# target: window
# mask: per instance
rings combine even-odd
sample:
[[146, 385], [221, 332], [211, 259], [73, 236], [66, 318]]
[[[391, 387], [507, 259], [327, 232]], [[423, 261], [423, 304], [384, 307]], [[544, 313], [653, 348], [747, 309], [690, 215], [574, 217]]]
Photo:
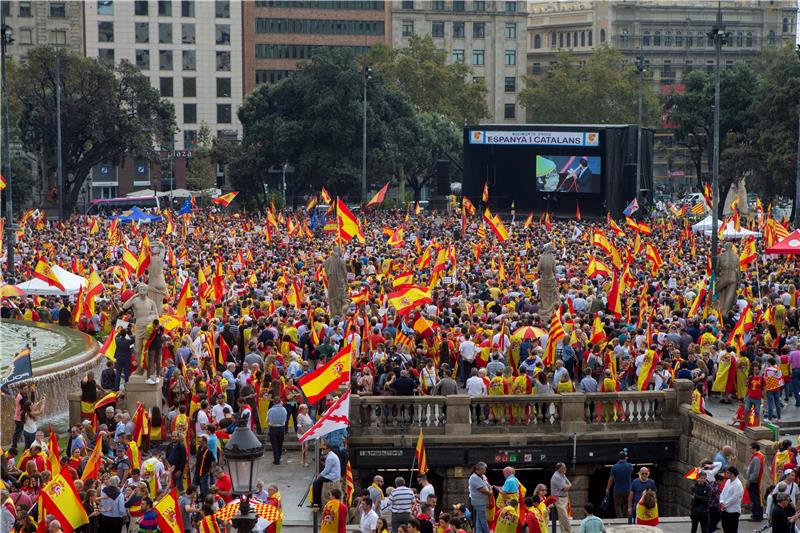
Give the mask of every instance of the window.
[[453, 2], [452, 7], [454, 12], [464, 12], [465, 10], [465, 1], [463, 0], [453, 0]]
[[768, 35], [767, 41], [768, 45], [773, 46], [775, 45], [776, 40], [775, 33], [774, 31], [770, 31]]
[[533, 63], [531, 67], [531, 75], [539, 75], [542, 73], [541, 64], [539, 63]]
[[231, 78], [216, 78], [216, 94], [218, 98], [227, 97], [231, 97]]
[[195, 44], [196, 42], [195, 23], [185, 23], [181, 25], [182, 32], [181, 41], [184, 44]]
[[692, 48], [693, 46], [693, 37], [691, 34], [687, 34], [686, 39], [686, 47], [688, 48]]
[[402, 23], [402, 37], [411, 37], [414, 33], [414, 21], [404, 20]]
[[172, 16], [172, 4], [171, 0], [158, 0], [158, 15], [161, 16], [168, 16], [166, 17]]
[[646, 30], [643, 34], [642, 41], [642, 45], [645, 46], [650, 46], [650, 32]]
[[605, 43], [606, 39], [606, 33], [605, 29], [601, 29], [600, 34], [600, 44]]
[[516, 91], [516, 78], [514, 77], [505, 77], [504, 80], [504, 88], [505, 92], [510, 92], [512, 93]]
[[455, 63], [463, 64], [464, 62], [464, 49], [453, 49], [452, 54], [454, 64]]
[[670, 83], [674, 82], [675, 74], [670, 61], [664, 61], [663, 67], [661, 75], [661, 79], [662, 83]]
[[675, 46], [678, 47], [683, 47], [683, 36], [681, 31], [677, 31], [676, 33], [675, 40]]
[[33, 37], [31, 29], [19, 29], [19, 44], [25, 45], [29, 45], [33, 43]]
[[660, 31], [656, 31], [654, 32], [653, 41], [653, 46], [661, 46], [661, 33]]
[[231, 55], [229, 51], [216, 51], [216, 71], [231, 71]]
[[215, 29], [216, 35], [216, 45], [230, 45], [230, 25], [226, 24], [217, 24]]
[[557, 39], [556, 38], [556, 32], [551, 32], [550, 37], [550, 47], [552, 48], [556, 48]]
[[534, 49], [540, 49], [541, 47], [541, 36], [538, 34], [537, 33], [534, 37], [534, 41], [533, 45]]
[[517, 32], [516, 23], [506, 23], [505, 26], [505, 37], [508, 39], [516, 39]]
[[187, 124], [197, 124], [197, 105], [193, 103], [183, 103], [183, 122]]
[[98, 42], [105, 43], [110, 43], [114, 42], [114, 27], [113, 22], [107, 21], [99, 21], [98, 24]]
[[432, 9], [436, 11], [443, 11], [444, 9], [444, 1], [442, 0], [433, 0], [431, 3]]
[[706, 35], [706, 46], [709, 47], [714, 47], [714, 41], [712, 37], [708, 35]]
[[182, 70], [187, 71], [192, 71], [196, 70], [196, 50], [182, 50]]
[[148, 0], [135, 0], [134, 5], [134, 12], [135, 16], [148, 16]]
[[559, 38], [559, 48], [563, 48], [564, 46], [564, 34], [563, 32], [559, 32], [558, 36]]
[[232, 123], [232, 116], [231, 111], [232, 107], [231, 104], [217, 104], [217, 123], [223, 124]]
[[229, 0], [215, 0], [215, 18], [230, 18], [230, 4]]
[[444, 37], [444, 22], [433, 22], [432, 25], [431, 35], [435, 38], [440, 38]]
[[506, 1], [505, 4], [505, 11], [511, 13], [512, 13], [517, 11], [517, 2], [515, 1]]
[[672, 45], [672, 35], [670, 31], [666, 31], [668, 32], [665, 32], [664, 41], [664, 46], [667, 47], [671, 47]]
[[744, 33], [740, 31], [740, 32], [737, 33], [736, 38], [736, 46], [739, 47], [743, 47], [744, 43]]
[[453, 38], [464, 38], [465, 29], [465, 25], [464, 22], [453, 22]]
[[24, 18], [32, 17], [32, 10], [30, 1], [19, 2], [18, 16]]
[[[66, 30], [54, 30], [50, 32], [50, 44], [57, 46], [66, 46]], [[112, 58], [113, 56], [113, 49], [112, 51]]]
[[137, 67], [141, 70], [146, 71], [150, 69], [150, 54], [149, 50], [143, 49], [137, 49], [135, 52], [135, 62]]
[[164, 44], [171, 44], [173, 40], [172, 27], [172, 23], [158, 23], [159, 39], [159, 43]]
[[753, 36], [752, 32], [748, 32], [746, 36], [746, 46], [748, 47], [752, 47], [753, 45]]
[[113, 7], [113, 0], [98, 0], [97, 5], [97, 15], [113, 15], [114, 12]]
[[691, 60], [687, 60], [684, 67], [684, 76], [690, 73], [693, 69], [693, 61]]
[[196, 78], [192, 77], [185, 77], [182, 79], [183, 91], [183, 97], [196, 97]]
[[170, 50], [159, 50], [159, 70], [173, 70], [173, 52]]
[[485, 22], [473, 22], [473, 38], [485, 38]]
[[576, 47], [578, 46], [578, 32], [576, 31], [574, 32], [573, 33], [573, 46]]
[[414, 8], [414, 4], [413, 0], [403, 0], [402, 3], [402, 9], [407, 10], [413, 10]]
[[181, 0], [181, 17], [195, 17], [195, 5], [194, 0]]
[[568, 48], [571, 47], [571, 34], [572, 33], [568, 32], [566, 34], [566, 45]]
[[0, 2], [0, 14], [1, 12], [3, 16], [10, 16], [11, 14], [11, 5], [9, 1], [4, 1]]
[[196, 141], [197, 134], [197, 130], [184, 130], [184, 150], [190, 150], [194, 149]]
[[504, 106], [504, 118], [507, 119], [514, 119], [515, 117], [516, 111], [516, 107], [514, 103], [506, 103]]
[[53, 18], [66, 18], [66, 6], [65, 2], [50, 2], [49, 7], [49, 16]]
[[110, 68], [113, 68], [115, 63], [115, 57], [113, 49], [98, 49], [98, 58], [101, 63]]
[[486, 7], [485, 2], [484, 0], [475, 0], [473, 3], [473, 10], [476, 12], [484, 12], [486, 11]]
[[582, 31], [580, 35], [581, 35], [581, 47], [585, 47], [586, 45], [586, 35], [585, 31]]
[[146, 22], [135, 22], [135, 43], [149, 43], [149, 24]]
[[782, 32], [784, 33], [788, 33], [789, 29], [789, 19], [787, 18], [783, 18], [782, 27]]
[[514, 50], [506, 50], [505, 53], [505, 65], [509, 66], [516, 65], [516, 51]]
[[484, 65], [484, 61], [485, 53], [483, 49], [474, 49], [472, 52], [472, 65]]
[[588, 31], [588, 46], [591, 47], [593, 46], [593, 33], [590, 29], [590, 31]]
[[160, 93], [162, 97], [174, 97], [174, 85], [172, 77], [160, 77], [159, 80], [159, 85]]
[[629, 33], [627, 29], [622, 29], [621, 33], [620, 34], [620, 45], [623, 46], [627, 46], [629, 42]]

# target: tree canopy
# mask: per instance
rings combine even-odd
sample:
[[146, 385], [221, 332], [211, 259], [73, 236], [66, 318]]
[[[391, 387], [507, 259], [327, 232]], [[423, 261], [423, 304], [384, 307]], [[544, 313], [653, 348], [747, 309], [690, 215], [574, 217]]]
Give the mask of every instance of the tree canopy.
[[[597, 50], [581, 65], [577, 56], [570, 52], [558, 51], [554, 65], [549, 66], [542, 78], [526, 77], [526, 87], [519, 93], [519, 101], [526, 108], [528, 121], [533, 123], [594, 124], [634, 124], [638, 122], [639, 75], [635, 66], [625, 64], [622, 54], [616, 49], [602, 47]], [[659, 102], [648, 83], [644, 83], [643, 122], [645, 126], [657, 124], [659, 116]]]
[[149, 79], [128, 62], [122, 61], [113, 71], [94, 58], [86, 58], [62, 49], [57, 51], [49, 47], [38, 47], [29, 51], [25, 59], [9, 75], [10, 97], [19, 109], [19, 134], [25, 150], [43, 155], [42, 165], [47, 176], [57, 168], [56, 87], [55, 57], [59, 55], [61, 71], [61, 113], [65, 212], [70, 213], [75, 206], [81, 187], [93, 166], [103, 162], [119, 163], [126, 154], [155, 160], [155, 143], [171, 138], [175, 130], [174, 110], [171, 103], [161, 98], [157, 90], [151, 87]]

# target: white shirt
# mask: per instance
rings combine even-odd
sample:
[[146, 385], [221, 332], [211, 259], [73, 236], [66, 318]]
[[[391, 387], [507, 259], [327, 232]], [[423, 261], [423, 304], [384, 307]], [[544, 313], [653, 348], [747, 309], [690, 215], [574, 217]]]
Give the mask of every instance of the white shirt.
[[428, 496], [435, 494], [434, 488], [432, 484], [429, 483], [419, 491], [419, 501], [423, 503], [427, 502]]
[[216, 422], [220, 422], [224, 417], [224, 408], [229, 408], [233, 412], [230, 406], [226, 403], [221, 405], [219, 404], [215, 404], [212, 409], [212, 416]]
[[360, 514], [360, 529], [361, 533], [371, 533], [376, 530], [377, 526], [378, 515], [376, 513], [371, 507], [369, 512], [365, 514], [362, 511]]
[[720, 504], [724, 506], [723, 512], [734, 513], [741, 513], [741, 503], [744, 491], [741, 481], [737, 477], [736, 479], [727, 481], [720, 495]]
[[482, 378], [478, 376], [473, 376], [468, 378], [466, 382], [466, 390], [467, 394], [471, 397], [482, 396], [486, 396], [487, 393], [485, 384]]
[[197, 436], [209, 434], [206, 428], [207, 423], [208, 424], [209, 420], [205, 410], [200, 409], [197, 413], [196, 430], [196, 434]]
[[470, 340], [465, 340], [460, 344], [459, 351], [461, 356], [464, 361], [470, 362], [474, 361], [476, 353], [476, 348], [474, 343]]

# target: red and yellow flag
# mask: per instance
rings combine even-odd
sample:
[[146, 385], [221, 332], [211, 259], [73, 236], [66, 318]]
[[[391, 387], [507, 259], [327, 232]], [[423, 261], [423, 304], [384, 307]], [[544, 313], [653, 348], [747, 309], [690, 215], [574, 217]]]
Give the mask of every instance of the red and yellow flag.
[[418, 469], [418, 475], [426, 475], [428, 471], [427, 458], [424, 443], [424, 439], [422, 430], [420, 429], [415, 449], [415, 457]]
[[99, 468], [102, 461], [102, 437], [98, 436], [93, 449], [85, 465], [81, 476], [81, 480], [85, 481], [88, 479], [97, 479], [99, 472]]
[[46, 514], [52, 514], [60, 523], [64, 533], [70, 533], [84, 525], [89, 523], [88, 517], [67, 470], [64, 470], [51, 481], [45, 485], [41, 492], [41, 502]]
[[740, 269], [744, 271], [748, 268], [746, 267], [755, 260], [757, 256], [757, 250], [754, 238], [751, 235], [745, 242], [742, 251], [740, 255]]
[[400, 290], [388, 294], [389, 303], [396, 309], [399, 315], [406, 315], [415, 308], [421, 305], [432, 303], [431, 295], [429, 290], [423, 287], [416, 285], [410, 285]]
[[136, 274], [138, 276], [142, 276], [145, 272], [150, 263], [150, 245], [149, 238], [146, 233], [141, 242], [137, 261]]
[[556, 348], [557, 342], [565, 337], [565, 332], [561, 323], [560, 311], [557, 311], [552, 314], [551, 322], [548, 334], [547, 343], [543, 360], [545, 367], [551, 367], [555, 364], [556, 358]]
[[348, 506], [352, 506], [352, 502], [354, 491], [354, 480], [351, 465], [349, 459], [346, 466], [346, 473], [345, 477], [346, 485], [346, 497], [348, 504]]
[[482, 194], [482, 201], [484, 204], [489, 202], [489, 196], [488, 181], [485, 181], [485, 183]]
[[48, 458], [50, 465], [50, 470], [53, 477], [58, 476], [61, 470], [60, 454], [57, 437], [51, 426], [49, 429]]
[[492, 215], [491, 211], [487, 207], [484, 212], [483, 218], [500, 242], [503, 243], [508, 239], [509, 233], [498, 215]]
[[364, 238], [356, 218], [340, 198], [337, 198], [337, 207], [336, 214], [338, 231], [338, 235], [344, 242], [348, 242], [354, 237], [358, 237], [359, 241], [363, 242]]
[[389, 183], [386, 183], [369, 201], [365, 207], [370, 207], [374, 206], [379, 205], [384, 201], [387, 191], [388, 191]]
[[177, 491], [174, 487], [171, 492], [165, 496], [154, 505], [157, 517], [157, 522], [161, 531], [165, 533], [184, 533], [184, 526], [181, 513], [178, 507], [178, 498]]
[[33, 277], [45, 282], [49, 285], [57, 288], [62, 291], [66, 290], [64, 286], [56, 275], [52, 270], [49, 264], [40, 258], [35, 267]]
[[176, 306], [176, 313], [178, 316], [185, 317], [188, 309], [192, 306], [192, 293], [191, 286], [188, 276], [181, 289]]
[[313, 404], [318, 402], [341, 385], [350, 383], [350, 370], [352, 362], [352, 358], [353, 344], [348, 344], [326, 363], [310, 373], [304, 375], [297, 381], [309, 404]]
[[329, 205], [331, 202], [331, 198], [324, 186], [323, 186], [321, 190], [321, 194], [320, 195], [321, 199], [324, 204]]
[[238, 194], [238, 191], [234, 191], [229, 193], [225, 194], [211, 200], [211, 204], [212, 203], [226, 207], [231, 203]]

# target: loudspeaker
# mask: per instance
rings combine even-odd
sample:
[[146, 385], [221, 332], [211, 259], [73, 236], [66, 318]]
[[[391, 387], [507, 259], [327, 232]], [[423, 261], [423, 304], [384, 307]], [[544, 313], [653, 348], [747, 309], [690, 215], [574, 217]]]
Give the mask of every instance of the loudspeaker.
[[438, 160], [436, 164], [436, 174], [437, 194], [440, 195], [445, 196], [450, 194], [450, 160]]

